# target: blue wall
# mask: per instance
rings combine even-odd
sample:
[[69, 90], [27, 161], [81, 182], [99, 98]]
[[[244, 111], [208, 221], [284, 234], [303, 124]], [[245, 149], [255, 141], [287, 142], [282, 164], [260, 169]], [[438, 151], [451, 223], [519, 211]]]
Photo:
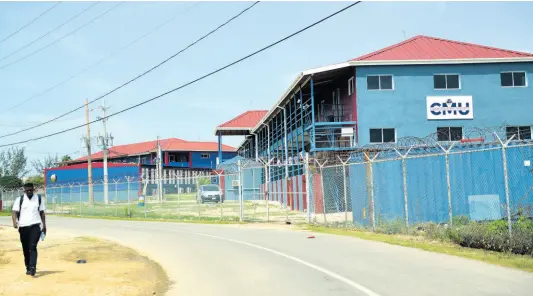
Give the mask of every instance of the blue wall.
[[[45, 176], [46, 182], [46, 192], [47, 198], [55, 199], [58, 204], [61, 200], [65, 202], [79, 202], [81, 197], [82, 202], [88, 202], [87, 168], [80, 168], [78, 169], [60, 169], [47, 171]], [[138, 179], [139, 175], [138, 166], [127, 166], [123, 167], [108, 167], [108, 189], [110, 201], [127, 201], [129, 197], [132, 201], [137, 199], [138, 195], [139, 185]], [[93, 181], [98, 183], [93, 185], [93, 194], [95, 202], [102, 202], [104, 199], [103, 168], [92, 168], [93, 177]], [[56, 174], [56, 182], [52, 183], [49, 176]], [[134, 177], [133, 181], [130, 182], [128, 191], [128, 183], [126, 177]], [[117, 181], [116, 185], [114, 181]]]
[[[473, 220], [493, 220], [507, 217], [502, 152], [499, 147], [489, 150], [449, 155], [452, 205], [452, 216], [468, 216]], [[409, 223], [428, 222], [447, 223], [449, 218], [448, 213], [448, 197], [445, 156], [426, 156], [428, 157], [406, 159]], [[376, 162], [371, 166], [374, 185], [375, 223], [405, 219], [402, 164], [401, 160], [390, 160], [383, 162]], [[511, 147], [506, 150], [507, 156], [510, 207], [512, 215], [516, 215], [519, 208], [527, 211], [533, 208], [533, 195], [531, 191], [533, 180], [529, 167], [524, 166], [524, 160], [531, 160], [533, 153], [533, 147]], [[349, 166], [349, 191], [353, 209], [354, 223], [368, 225], [370, 220], [367, 178], [367, 165], [355, 164]], [[485, 205], [473, 204], [468, 200], [473, 196], [480, 196], [489, 200], [492, 195], [496, 200], [496, 205], [492, 207]]]
[[[504, 64], [439, 65], [379, 66], [356, 67], [356, 86], [358, 110], [359, 144], [364, 145], [369, 143], [369, 128], [396, 128], [396, 139], [407, 136], [423, 137], [436, 132], [438, 126], [486, 127], [499, 126], [505, 122], [510, 126], [523, 125], [530, 126], [533, 122], [530, 111], [533, 106], [533, 63], [508, 63]], [[426, 120], [426, 96], [447, 96], [449, 95], [465, 95], [472, 96], [474, 112], [474, 120]], [[457, 90], [434, 90], [433, 74], [448, 73], [459, 74], [461, 89]], [[501, 71], [526, 71], [528, 87], [502, 88], [500, 80]], [[366, 75], [393, 74], [394, 90], [367, 90]]]
[[[216, 168], [216, 164], [218, 153], [216, 152], [192, 152], [192, 168], [209, 168], [214, 169]], [[222, 156], [223, 160], [227, 160], [232, 158], [236, 156], [238, 154], [235, 152], [224, 152]], [[201, 155], [205, 153], [208, 153], [210, 157], [208, 158], [201, 158]]]
[[[63, 185], [67, 185], [70, 183], [75, 183], [82, 182], [83, 184], [87, 184], [88, 178], [88, 173], [87, 168], [77, 168], [75, 169], [61, 169], [51, 170], [47, 171], [45, 176], [46, 184], [50, 186]], [[123, 166], [119, 167], [108, 167], [108, 179], [110, 183], [114, 179], [119, 179], [125, 182], [126, 180], [125, 178], [126, 176], [138, 178], [139, 172], [138, 166]], [[103, 180], [103, 168], [92, 168], [92, 174], [93, 182], [98, 182]], [[56, 174], [56, 182], [51, 184], [50, 177], [52, 174]]]

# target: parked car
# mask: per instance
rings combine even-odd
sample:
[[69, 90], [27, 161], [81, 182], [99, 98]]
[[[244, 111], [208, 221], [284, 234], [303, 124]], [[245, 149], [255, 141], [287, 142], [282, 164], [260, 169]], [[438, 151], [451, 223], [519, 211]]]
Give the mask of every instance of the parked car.
[[198, 202], [203, 204], [204, 202], [211, 201], [218, 203], [219, 202], [224, 202], [224, 197], [222, 192], [218, 186], [216, 185], [211, 184], [207, 185], [201, 185], [199, 190], [197, 193], [197, 200]]

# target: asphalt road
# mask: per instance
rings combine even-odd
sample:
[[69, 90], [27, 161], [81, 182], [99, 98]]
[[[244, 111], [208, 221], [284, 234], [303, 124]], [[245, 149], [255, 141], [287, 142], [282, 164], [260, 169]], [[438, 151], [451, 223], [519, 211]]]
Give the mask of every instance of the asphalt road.
[[[226, 295], [237, 296], [260, 295], [276, 296], [295, 295], [362, 295], [379, 296], [483, 295], [506, 296], [533, 295], [533, 274], [451, 256], [347, 237], [322, 234], [314, 234], [316, 238], [308, 240], [309, 232], [286, 229], [282, 226], [270, 227], [263, 226], [217, 225], [147, 222], [138, 222], [48, 217], [48, 235], [54, 235], [54, 230], [109, 239], [134, 248], [160, 263], [169, 275], [172, 285], [168, 295]], [[0, 224], [10, 224], [9, 217], [0, 217]]]

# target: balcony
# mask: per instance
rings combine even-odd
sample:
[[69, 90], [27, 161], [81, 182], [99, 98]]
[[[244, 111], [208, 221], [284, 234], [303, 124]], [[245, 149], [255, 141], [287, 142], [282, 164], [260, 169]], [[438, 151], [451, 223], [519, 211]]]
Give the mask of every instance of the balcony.
[[170, 162], [167, 164], [163, 166], [168, 167], [180, 167], [182, 168], [189, 167], [189, 162]]
[[314, 137], [315, 143], [315, 151], [320, 151], [343, 150], [349, 149], [355, 147], [355, 127], [354, 129], [355, 122], [334, 122], [330, 123], [315, 123], [315, 133]]

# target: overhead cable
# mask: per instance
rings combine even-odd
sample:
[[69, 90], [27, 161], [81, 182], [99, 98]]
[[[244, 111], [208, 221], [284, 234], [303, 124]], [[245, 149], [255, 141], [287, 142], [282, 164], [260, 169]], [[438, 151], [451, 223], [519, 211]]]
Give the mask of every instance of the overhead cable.
[[95, 123], [123, 113], [141, 106], [161, 98], [169, 94], [184, 88], [195, 83], [233, 66], [258, 54], [291, 38], [339, 14], [360, 3], [362, 1], [357, 1], [313, 23], [283, 38], [260, 49], [220, 68], [197, 78], [178, 87], [129, 107], [106, 116], [86, 123], [46, 135], [7, 144], [0, 145], [0, 148], [10, 146], [31, 142], [51, 137], [71, 131], [80, 128], [85, 127], [86, 125]]
[[[223, 23], [203, 36], [187, 46], [171, 56], [132, 79], [126, 82], [106, 93], [87, 102], [90, 104], [99, 100], [105, 97], [126, 86], [149, 73], [158, 68], [169, 61], [185, 51], [195, 45], [202, 40], [206, 38], [231, 22], [243, 14], [254, 6], [260, 2], [257, 1]], [[4, 138], [37, 128], [57, 120], [73, 113], [84, 108], [85, 104], [82, 105], [56, 117], [42, 123], [11, 133], [0, 136], [0, 138]]]
[[4, 39], [0, 40], [0, 44], [1, 44], [20, 32], [24, 29], [32, 24], [45, 15], [56, 7], [61, 3], [61, 2], [62, 1], [58, 2], [51, 7], [46, 10], [36, 17], [29, 22], [24, 25], [14, 32], [5, 37]]
[[2, 114], [12, 110], [30, 101], [55, 89], [82, 74], [97, 66], [110, 58], [132, 46], [143, 39], [150, 35], [154, 33], [161, 28], [167, 25], [176, 19], [180, 15], [190, 10], [201, 2], [198, 1], [187, 8], [174, 15], [173, 17], [161, 24], [155, 27], [151, 30], [138, 38], [101, 59], [64, 80], [38, 93], [33, 95], [18, 103], [4, 110], [0, 110], [0, 114]]
[[17, 63], [26, 59], [59, 42], [87, 26], [105, 15], [124, 3], [125, 2], [119, 2], [118, 4], [105, 11], [77, 28], [74, 30], [64, 35], [60, 38], [24, 56], [18, 59], [4, 65], [0, 66], [0, 70], [2, 70]]
[[0, 62], [10, 57], [28, 47], [59, 29], [72, 21], [82, 15], [89, 10], [99, 3], [100, 2], [97, 2], [90, 5], [80, 12], [58, 26], [26, 44], [20, 47], [16, 50], [7, 55], [0, 58]]

